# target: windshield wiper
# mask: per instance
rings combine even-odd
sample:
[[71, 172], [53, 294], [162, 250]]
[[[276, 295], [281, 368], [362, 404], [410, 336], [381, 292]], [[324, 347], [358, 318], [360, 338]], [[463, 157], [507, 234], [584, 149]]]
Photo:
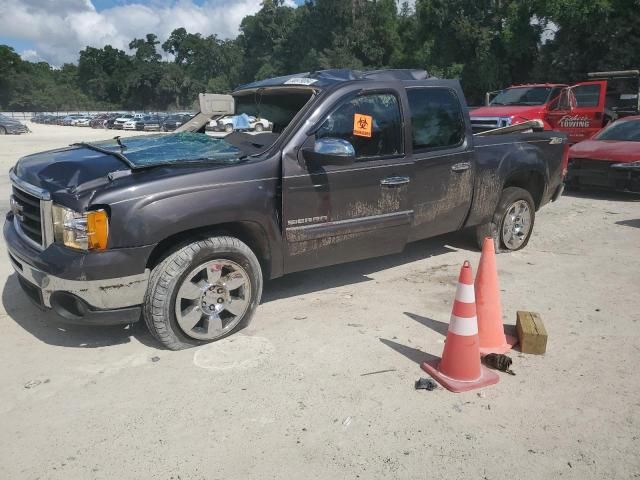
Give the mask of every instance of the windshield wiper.
[[121, 137], [119, 136], [115, 136], [114, 139], [120, 147], [122, 153], [127, 147], [123, 144], [120, 139]]
[[117, 158], [127, 165], [130, 169], [134, 169], [137, 167], [133, 163], [128, 160], [127, 157], [120, 153], [110, 150], [101, 148], [89, 143], [83, 142], [74, 143], [70, 146], [79, 146], [83, 147], [105, 154], [113, 156]]

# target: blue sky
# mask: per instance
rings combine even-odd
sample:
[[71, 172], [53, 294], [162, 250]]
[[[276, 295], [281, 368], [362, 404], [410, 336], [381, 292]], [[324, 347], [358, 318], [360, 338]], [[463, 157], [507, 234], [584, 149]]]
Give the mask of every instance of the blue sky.
[[[254, 13], [260, 8], [261, 0], [0, 0], [0, 44], [11, 45], [25, 60], [43, 60], [55, 65], [76, 61], [79, 50], [88, 45], [98, 47], [108, 44], [126, 50], [128, 42], [132, 39], [153, 32], [163, 41], [175, 27], [184, 26], [188, 31], [206, 34], [216, 34], [222, 38], [228, 38], [236, 35], [240, 21], [246, 15]], [[286, 0], [292, 6], [302, 4], [305, 0]]]

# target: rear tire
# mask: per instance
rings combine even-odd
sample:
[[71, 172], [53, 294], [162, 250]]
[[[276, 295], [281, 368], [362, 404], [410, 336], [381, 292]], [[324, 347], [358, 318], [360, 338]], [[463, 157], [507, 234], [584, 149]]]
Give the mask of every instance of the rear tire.
[[256, 123], [254, 130], [257, 132], [263, 132], [264, 128], [262, 124], [258, 123], [257, 125]]
[[232, 133], [234, 130], [234, 128], [232, 124], [226, 124], [224, 128], [225, 132], [228, 133]]
[[184, 245], [169, 255], [152, 270], [145, 298], [143, 317], [152, 335], [168, 349], [179, 350], [221, 339], [246, 327], [250, 322], [260, 301], [263, 284], [261, 267], [255, 255], [247, 245], [234, 237], [211, 237]]
[[527, 245], [533, 230], [535, 219], [535, 204], [531, 195], [528, 191], [518, 187], [509, 187], [504, 189], [491, 222], [476, 227], [476, 242], [481, 250], [485, 237], [491, 237], [494, 241], [495, 249], [497, 253], [521, 250]]
[[7, 133], [7, 131], [5, 127], [1, 127], [0, 125], [0, 135], [6, 135]]

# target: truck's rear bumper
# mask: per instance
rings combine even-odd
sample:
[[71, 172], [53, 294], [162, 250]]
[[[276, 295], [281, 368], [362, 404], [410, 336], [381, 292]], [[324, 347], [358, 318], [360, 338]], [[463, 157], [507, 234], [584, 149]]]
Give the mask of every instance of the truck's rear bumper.
[[[140, 317], [141, 309], [149, 278], [149, 270], [145, 269], [142, 273], [103, 279], [96, 279], [94, 274], [91, 280], [70, 279], [52, 274], [34, 266], [35, 261], [25, 254], [27, 246], [17, 233], [11, 221], [6, 221], [4, 228], [4, 234], [10, 261], [18, 277], [20, 285], [30, 299], [40, 307], [46, 309], [51, 309], [66, 320], [76, 323], [111, 325], [136, 322]], [[78, 251], [79, 256], [87, 254]]]

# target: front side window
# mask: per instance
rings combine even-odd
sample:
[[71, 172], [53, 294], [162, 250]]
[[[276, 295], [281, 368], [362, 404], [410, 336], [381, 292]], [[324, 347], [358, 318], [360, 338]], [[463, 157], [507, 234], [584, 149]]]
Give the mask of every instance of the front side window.
[[552, 101], [556, 100], [561, 94], [565, 87], [554, 87], [551, 92], [549, 96], [549, 100]]
[[398, 101], [395, 95], [388, 93], [377, 93], [361, 95], [341, 105], [327, 117], [317, 133], [315, 138], [338, 138], [350, 142], [353, 146], [358, 160], [378, 157], [393, 156], [402, 154], [402, 127], [401, 116]]
[[412, 122], [413, 144], [414, 150], [446, 148], [461, 145], [465, 137], [465, 124], [459, 101], [453, 91], [443, 88], [428, 88], [426, 89], [408, 89], [407, 93]]
[[550, 102], [548, 110], [553, 111], [566, 111], [571, 109], [571, 105], [570, 90], [569, 88], [565, 88], [560, 91], [558, 96]]

